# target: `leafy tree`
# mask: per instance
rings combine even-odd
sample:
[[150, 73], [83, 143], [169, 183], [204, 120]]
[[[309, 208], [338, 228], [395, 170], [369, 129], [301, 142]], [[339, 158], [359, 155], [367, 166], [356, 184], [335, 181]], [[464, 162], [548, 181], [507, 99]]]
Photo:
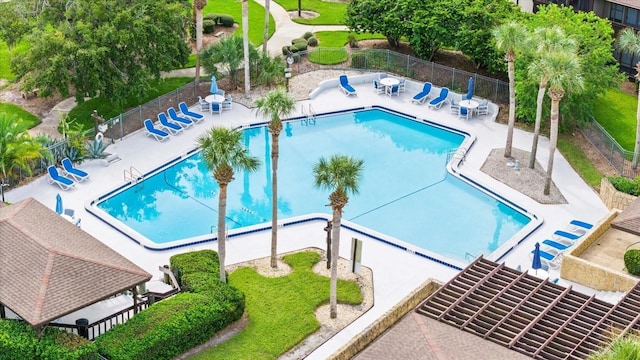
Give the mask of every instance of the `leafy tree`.
[[36, 139], [31, 137], [28, 132], [28, 127], [26, 123], [14, 115], [10, 116], [4, 112], [0, 114], [0, 172], [1, 182], [5, 183], [8, 178], [16, 176], [15, 171], [22, 171], [31, 176], [35, 160], [44, 159], [52, 159], [51, 153]]
[[[238, 70], [243, 63], [244, 55], [243, 42], [243, 38], [239, 36], [230, 36], [223, 39], [219, 42], [208, 47], [203, 51], [202, 58], [202, 64], [206, 72], [213, 75], [218, 73], [217, 65], [222, 65], [222, 72], [229, 74], [233, 87], [237, 89], [238, 83]], [[250, 55], [250, 59], [254, 59], [258, 55], [256, 50], [251, 46], [249, 47]]]
[[270, 118], [270, 122], [268, 128], [271, 135], [272, 142], [271, 155], [272, 160], [271, 164], [272, 168], [272, 217], [271, 240], [271, 267], [277, 268], [277, 229], [278, 195], [277, 177], [279, 150], [279, 136], [283, 128], [281, 119], [291, 114], [295, 108], [295, 102], [283, 88], [269, 92], [266, 96], [257, 99], [256, 104], [258, 113], [266, 116]]
[[342, 211], [347, 204], [349, 199], [348, 194], [357, 194], [360, 180], [362, 176], [363, 160], [356, 159], [345, 155], [335, 154], [328, 160], [323, 157], [314, 165], [313, 170], [316, 187], [323, 189], [332, 190], [329, 198], [333, 213], [332, 221], [331, 268], [330, 291], [330, 318], [337, 318], [337, 262], [339, 255], [340, 232]]
[[396, 48], [399, 46], [400, 38], [405, 35], [407, 31], [406, 24], [414, 12], [406, 10], [413, 8], [411, 4], [414, 0], [351, 0], [347, 7], [345, 24], [353, 31], [357, 33], [367, 32], [370, 33], [380, 33], [384, 35], [392, 48]]
[[464, 6], [462, 2], [454, 2], [450, 0], [434, 0], [426, 3], [423, 6], [416, 10], [411, 20], [408, 24], [407, 36], [412, 48], [420, 58], [431, 61], [438, 50], [442, 47], [455, 47], [455, 35], [460, 23]]
[[494, 29], [493, 34], [495, 38], [495, 45], [498, 50], [505, 53], [505, 59], [508, 64], [509, 88], [509, 110], [508, 129], [504, 157], [511, 157], [513, 137], [513, 130], [515, 123], [515, 108], [516, 104], [515, 93], [515, 69], [514, 65], [516, 52], [516, 48], [521, 44], [525, 42], [527, 35], [525, 28], [515, 22], [508, 22]]
[[[140, 96], [149, 90], [149, 81], [154, 78], [159, 79], [162, 71], [170, 70], [186, 63], [189, 52], [185, 39], [185, 32], [188, 9], [184, 3], [177, 0], [99, 0], [74, 2], [60, 14], [65, 20], [45, 24], [34, 28], [27, 38], [31, 46], [30, 51], [18, 58], [12, 60], [12, 71], [23, 80], [24, 90], [40, 89], [39, 94], [46, 97], [56, 92], [68, 97], [71, 88], [75, 89], [76, 100], [81, 103], [86, 96], [92, 97], [98, 94], [121, 103], [129, 96]], [[51, 18], [56, 18], [56, 8], [50, 8]]]
[[202, 157], [207, 166], [213, 173], [213, 177], [218, 184], [220, 189], [219, 194], [217, 228], [218, 253], [220, 264], [220, 280], [226, 284], [225, 262], [226, 252], [226, 236], [225, 231], [226, 227], [225, 223], [227, 204], [227, 189], [228, 185], [234, 178], [235, 171], [244, 171], [249, 172], [257, 170], [260, 166], [260, 162], [256, 157], [252, 157], [248, 151], [243, 145], [242, 140], [243, 135], [242, 131], [225, 128], [219, 128], [213, 127], [209, 131], [197, 138], [197, 144], [202, 150]]
[[[625, 28], [619, 33], [616, 45], [618, 49], [631, 53], [636, 56], [640, 56], [640, 35], [635, 32], [632, 28]], [[640, 90], [638, 96], [639, 101], [637, 111], [636, 138], [634, 150], [634, 154], [632, 164], [633, 169], [636, 169], [638, 164], [638, 157], [640, 150]], [[636, 76], [635, 74], [636, 82], [640, 77], [640, 60], [636, 65]]]
[[537, 42], [536, 51], [540, 58], [537, 59], [529, 65], [529, 77], [539, 83], [536, 108], [536, 114], [533, 139], [528, 168], [534, 169], [538, 142], [542, 118], [542, 111], [548, 78], [545, 70], [541, 65], [545, 62], [540, 59], [546, 56], [551, 52], [566, 50], [564, 51], [576, 52], [577, 48], [577, 44], [574, 39], [566, 36], [559, 26], [554, 26], [550, 28], [539, 28], [534, 31], [533, 38]]
[[0, 18], [0, 38], [6, 42], [9, 49], [12, 49], [22, 37], [30, 31], [32, 27], [32, 18], [23, 10], [22, 3], [15, 1], [8, 1], [4, 2], [0, 2], [0, 13], [4, 14]]
[[275, 83], [280, 83], [284, 78], [285, 65], [282, 57], [278, 56], [271, 58], [267, 52], [262, 51], [257, 54], [257, 57], [254, 62], [255, 64], [252, 68], [252, 73], [251, 75], [254, 80], [254, 83], [270, 86]]
[[[559, 26], [565, 34], [569, 34], [578, 41], [578, 55], [583, 70], [584, 82], [584, 91], [568, 93], [564, 101], [560, 104], [562, 116], [560, 127], [570, 127], [579, 122], [588, 121], [593, 114], [594, 101], [610, 87], [617, 86], [622, 79], [622, 75], [618, 71], [617, 63], [613, 55], [613, 30], [609, 21], [597, 16], [592, 12], [574, 12], [571, 7], [553, 5], [539, 6], [537, 13], [527, 18], [524, 24], [532, 31], [537, 28]], [[535, 60], [536, 53], [521, 54], [521, 58], [516, 64], [516, 89], [518, 104], [516, 111], [518, 118], [528, 122], [534, 122], [539, 82], [529, 80], [528, 65]], [[550, 99], [545, 99], [542, 118], [549, 117]]]

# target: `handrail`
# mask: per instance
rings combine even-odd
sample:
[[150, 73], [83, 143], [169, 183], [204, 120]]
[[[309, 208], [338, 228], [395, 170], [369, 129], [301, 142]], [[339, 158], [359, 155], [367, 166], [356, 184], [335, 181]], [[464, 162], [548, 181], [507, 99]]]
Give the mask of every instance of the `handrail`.
[[124, 180], [127, 181], [131, 181], [137, 184], [137, 183], [141, 181], [145, 178], [144, 177], [134, 166], [130, 166], [130, 168], [128, 169], [124, 169]]

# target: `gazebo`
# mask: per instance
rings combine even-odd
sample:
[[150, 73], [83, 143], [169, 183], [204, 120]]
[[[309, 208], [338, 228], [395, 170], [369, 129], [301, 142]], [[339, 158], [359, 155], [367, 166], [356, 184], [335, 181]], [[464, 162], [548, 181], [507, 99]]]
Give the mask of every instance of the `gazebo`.
[[0, 207], [0, 318], [5, 318], [5, 306], [33, 326], [38, 334], [51, 321], [126, 290], [131, 290], [136, 294], [136, 286], [151, 280], [151, 275], [73, 224], [31, 197], [12, 205]]

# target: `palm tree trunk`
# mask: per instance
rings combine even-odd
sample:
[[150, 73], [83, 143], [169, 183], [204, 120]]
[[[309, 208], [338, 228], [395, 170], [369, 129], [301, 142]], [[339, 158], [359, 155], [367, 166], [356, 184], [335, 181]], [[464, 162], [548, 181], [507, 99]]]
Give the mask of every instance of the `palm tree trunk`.
[[341, 219], [341, 211], [335, 207], [333, 210], [333, 224], [332, 233], [331, 266], [330, 289], [330, 318], [337, 318], [337, 279], [339, 251]]
[[279, 134], [272, 133], [272, 149], [271, 153], [272, 161], [272, 216], [271, 243], [271, 267], [276, 269], [277, 265], [276, 257], [277, 255], [277, 210], [278, 210], [277, 174], [279, 150]]
[[263, 52], [266, 53], [268, 52], [267, 46], [269, 29], [270, 11], [270, 0], [265, 0], [265, 22], [264, 26], [263, 43]]
[[250, 79], [249, 56], [249, 50], [248, 29], [249, 25], [248, 20], [248, 0], [242, 0], [242, 15], [243, 37], [244, 63], [244, 85], [245, 95], [249, 96], [250, 88]]
[[534, 170], [537, 151], [538, 141], [540, 130], [541, 125], [542, 109], [544, 97], [546, 90], [546, 81], [544, 80], [540, 82], [537, 98], [536, 118], [535, 120], [533, 140], [531, 154], [530, 152], [529, 168]]
[[218, 215], [218, 252], [220, 268], [220, 282], [226, 283], [225, 263], [226, 249], [226, 228], [225, 224], [227, 201], [227, 184], [219, 184], [220, 190], [219, 196]]
[[636, 135], [636, 139], [635, 143], [633, 160], [632, 164], [632, 168], [636, 170], [638, 163], [638, 158], [640, 150], [640, 91], [638, 91], [638, 105], [637, 110]]
[[551, 110], [550, 135], [550, 139], [549, 156], [546, 174], [544, 190], [544, 195], [550, 195], [550, 190], [551, 184], [555, 150], [557, 146], [558, 128], [559, 108], [559, 104], [560, 100], [552, 97]]
[[199, 1], [194, 1], [194, 7], [196, 27], [195, 32], [196, 30], [196, 60], [195, 79], [198, 83], [200, 76], [200, 53], [202, 49], [203, 41], [203, 18], [202, 9], [199, 5]]
[[516, 102], [515, 95], [514, 66], [514, 62], [512, 58], [508, 62], [509, 91], [509, 109], [508, 130], [505, 149], [504, 157], [511, 157], [512, 144], [513, 140], [513, 134], [515, 122], [515, 110]]

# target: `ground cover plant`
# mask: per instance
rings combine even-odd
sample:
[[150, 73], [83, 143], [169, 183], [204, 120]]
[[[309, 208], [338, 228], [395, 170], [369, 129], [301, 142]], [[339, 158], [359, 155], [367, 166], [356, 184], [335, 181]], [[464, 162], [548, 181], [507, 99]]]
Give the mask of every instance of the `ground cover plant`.
[[[203, 15], [212, 13], [219, 14], [227, 14], [233, 17], [235, 22], [238, 24], [238, 28], [234, 34], [242, 34], [242, 5], [240, 1], [234, 0], [218, 0], [214, 1], [209, 1], [203, 10]], [[257, 46], [263, 44], [263, 37], [265, 13], [264, 7], [253, 1], [248, 2], [249, 8], [249, 42]], [[275, 32], [275, 22], [272, 16], [270, 16], [269, 27], [269, 37]]]
[[[229, 284], [243, 292], [246, 298], [246, 311], [250, 321], [244, 330], [228, 341], [203, 351], [191, 358], [194, 359], [275, 359], [318, 329], [320, 325], [314, 314], [314, 310], [319, 306], [329, 301], [329, 278], [312, 272], [313, 265], [321, 260], [317, 252], [306, 251], [287, 255], [283, 258], [293, 269], [292, 273], [286, 276], [270, 278], [259, 275], [253, 268], [245, 267], [237, 269], [228, 276]], [[338, 280], [338, 300], [343, 303], [357, 304], [362, 302], [362, 295], [356, 282]]]
[[[317, 17], [305, 19], [296, 17], [291, 20], [301, 24], [316, 25], [340, 25], [344, 24], [344, 18], [347, 7], [347, 2], [340, 2], [316, 0], [305, 0], [303, 6], [302, 10], [312, 11], [319, 14]], [[277, 0], [276, 2], [288, 11], [298, 11], [299, 0]]]
[[23, 121], [29, 129], [41, 123], [41, 119], [27, 111], [16, 105], [9, 103], [4, 103], [0, 102], [0, 113], [5, 113], [9, 115], [14, 115]]
[[603, 95], [598, 97], [594, 105], [594, 118], [626, 151], [633, 151], [634, 147], [637, 120], [636, 119], [636, 114], [638, 98], [623, 91], [618, 89], [610, 89]]

